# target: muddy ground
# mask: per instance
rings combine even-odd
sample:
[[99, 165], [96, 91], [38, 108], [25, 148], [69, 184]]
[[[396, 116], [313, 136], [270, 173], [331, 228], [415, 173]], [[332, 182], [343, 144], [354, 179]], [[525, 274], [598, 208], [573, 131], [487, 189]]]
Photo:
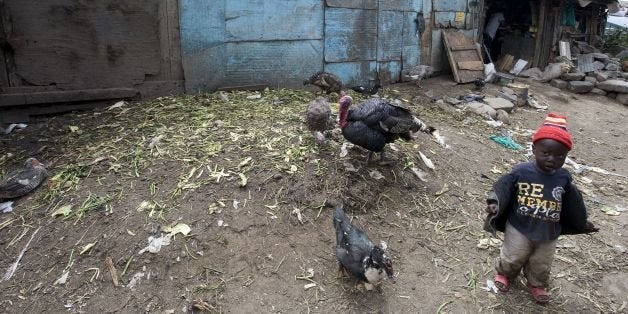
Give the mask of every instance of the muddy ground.
[[[499, 247], [477, 248], [480, 241], [489, 237], [482, 229], [484, 198], [493, 181], [517, 163], [528, 160], [527, 152], [510, 150], [489, 140], [489, 136], [510, 129], [515, 140], [525, 146], [547, 112], [523, 106], [510, 115], [511, 124], [495, 130], [479, 117], [434, 100], [467, 94], [474, 84], [457, 85], [445, 76], [425, 80], [420, 88], [411, 83], [386, 86], [384, 95], [401, 99], [420, 117], [438, 129], [450, 147], [444, 148], [430, 136], [421, 134], [413, 143], [399, 142], [389, 146], [389, 156], [396, 161], [392, 166], [365, 165], [367, 152], [354, 148], [340, 158], [342, 139], [336, 131], [326, 147], [317, 147], [303, 125], [304, 109], [314, 95], [309, 91], [238, 92], [176, 97], [128, 104], [121, 107], [39, 117], [25, 128], [0, 137], [0, 170], [3, 177], [32, 156], [46, 163], [51, 177], [33, 193], [15, 201], [13, 213], [0, 214], [0, 276], [23, 254], [13, 275], [0, 281], [0, 313], [70, 312], [75, 313], [175, 313], [201, 311], [216, 313], [431, 313], [553, 312], [607, 313], [628, 311], [628, 216], [626, 199], [628, 108], [604, 96], [571, 94], [531, 81], [531, 94], [550, 105], [550, 110], [565, 113], [576, 144], [569, 156], [580, 164], [598, 167], [612, 174], [588, 170], [578, 173], [568, 166], [585, 197], [591, 219], [601, 230], [596, 234], [561, 237], [552, 273], [552, 302], [545, 307], [534, 303], [520, 282], [508, 294], [494, 294], [483, 289], [492, 278], [492, 261]], [[351, 278], [337, 278], [331, 210], [323, 205], [326, 200], [343, 200], [348, 213], [375, 241], [386, 240], [392, 255], [398, 283], [385, 282], [373, 291], [360, 291]], [[157, 253], [145, 252], [149, 237], [159, 238], [176, 225], [190, 227], [188, 234], [176, 233]], [[434, 162], [435, 170], [428, 169], [419, 157], [419, 150]], [[427, 174], [424, 182], [410, 171], [414, 166]], [[483, 92], [492, 96], [500, 86], [489, 85]]]

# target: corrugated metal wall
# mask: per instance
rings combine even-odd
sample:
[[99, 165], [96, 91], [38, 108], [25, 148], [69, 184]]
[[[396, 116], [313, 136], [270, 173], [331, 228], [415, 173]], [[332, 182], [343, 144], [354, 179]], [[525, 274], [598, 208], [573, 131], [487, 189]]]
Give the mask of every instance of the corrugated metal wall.
[[[467, 12], [467, 0], [248, 0], [234, 1], [180, 0], [180, 13], [182, 56], [187, 92], [192, 92], [237, 86], [266, 84], [272, 87], [301, 87], [303, 79], [318, 71], [325, 70], [338, 74], [345, 84], [362, 84], [374, 81], [378, 75], [385, 83], [398, 81], [401, 70], [421, 63], [443, 65], [434, 56], [441, 56], [446, 63], [446, 56], [442, 50], [442, 41], [438, 27], [433, 28], [432, 22], [453, 21], [456, 27], [466, 28], [466, 19], [456, 23], [456, 11]], [[429, 54], [424, 54], [422, 44], [432, 44]], [[422, 56], [429, 56], [431, 60], [421, 60]]]

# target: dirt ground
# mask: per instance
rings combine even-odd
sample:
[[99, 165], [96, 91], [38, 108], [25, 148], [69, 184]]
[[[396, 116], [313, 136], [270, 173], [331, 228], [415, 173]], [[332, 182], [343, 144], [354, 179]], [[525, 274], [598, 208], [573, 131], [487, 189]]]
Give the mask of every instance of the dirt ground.
[[[30, 122], [27, 128], [0, 137], [0, 173], [3, 177], [33, 155], [46, 164], [51, 177], [33, 193], [15, 201], [13, 213], [0, 214], [0, 277], [22, 255], [16, 270], [9, 279], [0, 279], [0, 313], [70, 312], [75, 313], [176, 313], [198, 311], [217, 313], [446, 313], [538, 312], [628, 313], [628, 217], [626, 197], [628, 136], [627, 107], [601, 96], [570, 94], [541, 83], [529, 82], [532, 95], [550, 105], [550, 110], [566, 114], [576, 144], [569, 156], [579, 164], [598, 167], [579, 172], [567, 165], [584, 194], [591, 220], [601, 229], [596, 234], [561, 237], [552, 271], [552, 302], [546, 306], [536, 305], [519, 281], [508, 294], [494, 294], [483, 289], [492, 278], [492, 261], [499, 247], [478, 248], [480, 241], [489, 237], [482, 229], [484, 198], [493, 181], [515, 164], [530, 158], [526, 151], [509, 150], [491, 141], [488, 136], [510, 129], [516, 141], [525, 146], [547, 112], [523, 106], [510, 115], [511, 124], [497, 129], [488, 126], [481, 118], [436, 100], [468, 94], [474, 84], [456, 85], [447, 75], [424, 81], [421, 87], [408, 83], [386, 86], [384, 95], [402, 99], [417, 115], [438, 129], [450, 147], [445, 148], [424, 133], [413, 142], [397, 142], [388, 147], [393, 166], [365, 165], [367, 153], [355, 147], [341, 158], [342, 138], [337, 131], [325, 147], [318, 148], [303, 124], [304, 110], [313, 95], [310, 91], [279, 90], [170, 97], [113, 108], [42, 117]], [[323, 206], [325, 200], [341, 200], [356, 224], [364, 229], [374, 241], [386, 240], [392, 255], [397, 283], [385, 282], [371, 292], [359, 291], [353, 279], [337, 277], [331, 209]], [[156, 238], [175, 233], [156, 253], [145, 251], [150, 237]], [[435, 170], [428, 169], [419, 157], [419, 150], [435, 163]], [[412, 173], [413, 166], [427, 174], [424, 182]], [[483, 92], [492, 96], [500, 86], [489, 85]], [[118, 281], [115, 286], [107, 259], [111, 260]]]

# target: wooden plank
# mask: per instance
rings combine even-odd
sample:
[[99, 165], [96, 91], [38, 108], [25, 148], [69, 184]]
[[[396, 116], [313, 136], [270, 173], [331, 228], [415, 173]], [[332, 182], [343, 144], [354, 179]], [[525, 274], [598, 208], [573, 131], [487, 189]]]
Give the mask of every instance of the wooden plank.
[[457, 64], [457, 68], [461, 70], [473, 70], [480, 71], [484, 69], [484, 65], [482, 61], [458, 61]]
[[[461, 31], [445, 31], [443, 34], [443, 39], [447, 53], [447, 56], [454, 75], [454, 79], [459, 83], [466, 83], [471, 82], [479, 78], [484, 78], [482, 57], [476, 43], [475, 43], [473, 39]], [[475, 49], [453, 50], [449, 48], [453, 47], [470, 47], [475, 45]]]
[[19, 106], [26, 105], [50, 103], [89, 101], [109, 99], [134, 98], [138, 95], [138, 91], [133, 88], [110, 88], [108, 89], [89, 89], [81, 90], [59, 91], [36, 92], [26, 93], [12, 93], [0, 94], [0, 107]]
[[153, 76], [159, 74], [161, 61], [158, 22], [158, 2], [151, 0], [141, 0], [126, 2], [111, 0], [77, 2], [72, 0], [60, 0], [45, 2], [32, 0], [4, 1], [9, 12], [13, 24], [12, 34], [8, 36], [14, 51], [16, 74], [26, 85], [55, 85], [60, 89], [84, 89], [129, 86], [133, 86], [144, 81], [147, 76]]
[[475, 50], [477, 49], [477, 45], [473, 44], [475, 45], [459, 45], [453, 46], [449, 48], [451, 51], [455, 51], [470, 50]]
[[150, 78], [156, 80], [183, 80], [183, 73], [181, 61], [180, 36], [178, 1], [176, 0], [159, 1], [159, 21], [160, 43], [161, 61], [159, 74]]

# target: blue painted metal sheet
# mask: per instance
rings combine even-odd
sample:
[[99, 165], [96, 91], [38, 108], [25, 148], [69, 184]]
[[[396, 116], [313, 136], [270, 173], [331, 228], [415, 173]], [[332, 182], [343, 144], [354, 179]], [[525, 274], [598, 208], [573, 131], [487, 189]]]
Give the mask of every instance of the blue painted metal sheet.
[[321, 39], [323, 35], [323, 6], [321, 0], [276, 0], [272, 1], [262, 0], [247, 0], [245, 1], [226, 1], [225, 18], [226, 40], [231, 42], [238, 41], [296, 40], [305, 39]]
[[182, 62], [185, 80], [185, 88], [187, 92], [197, 92], [201, 90], [209, 90], [224, 79], [223, 67], [225, 54], [223, 45], [225, 40], [224, 15], [224, 2], [211, 2], [200, 0], [180, 0], [180, 25]]
[[436, 11], [466, 11], [467, 5], [467, 0], [436, 0], [438, 1], [433, 1], [433, 10]]
[[379, 9], [382, 10], [411, 11], [421, 11], [423, 6], [423, 0], [386, 0], [384, 1], [380, 1], [380, 5]]
[[235, 86], [244, 85], [267, 84], [272, 87], [302, 87], [302, 81], [323, 68], [322, 52], [323, 46], [322, 40], [312, 40], [308, 41], [249, 42], [227, 43], [225, 49], [224, 81], [220, 86]]
[[330, 63], [325, 65], [325, 71], [333, 73], [339, 76], [345, 86], [353, 86], [374, 83], [377, 77], [377, 61], [364, 61], [362, 62], [348, 62]]
[[445, 27], [449, 27], [450, 25], [459, 29], [464, 29], [465, 27], [465, 21], [463, 18], [461, 21], [457, 22], [455, 20], [455, 12], [434, 12], [434, 24], [438, 28]]
[[377, 11], [373, 10], [369, 10], [338, 8], [328, 8], [325, 13], [325, 62], [339, 62], [363, 60], [375, 60], [377, 48]]
[[378, 0], [325, 0], [328, 7], [352, 8], [363, 9], [377, 9], [377, 4]]
[[401, 60], [401, 53], [403, 33], [403, 27], [404, 21], [403, 16], [403, 12], [397, 11], [380, 11], [378, 21], [377, 51], [378, 53], [377, 60], [382, 61]]
[[180, 22], [181, 44], [182, 52], [183, 56], [194, 54], [211, 47], [223, 44], [225, 37], [225, 26], [224, 13], [225, 7], [223, 1], [187, 0], [180, 0]]
[[404, 12], [403, 20], [404, 22], [403, 26], [403, 30], [402, 55], [402, 67], [405, 69], [420, 64], [421, 44], [420, 34], [418, 32], [417, 24], [416, 22], [417, 12]]
[[382, 75], [385, 79], [386, 81], [395, 82], [400, 80], [401, 64], [399, 61], [391, 61], [389, 62], [381, 62], [379, 65], [379, 70]]

